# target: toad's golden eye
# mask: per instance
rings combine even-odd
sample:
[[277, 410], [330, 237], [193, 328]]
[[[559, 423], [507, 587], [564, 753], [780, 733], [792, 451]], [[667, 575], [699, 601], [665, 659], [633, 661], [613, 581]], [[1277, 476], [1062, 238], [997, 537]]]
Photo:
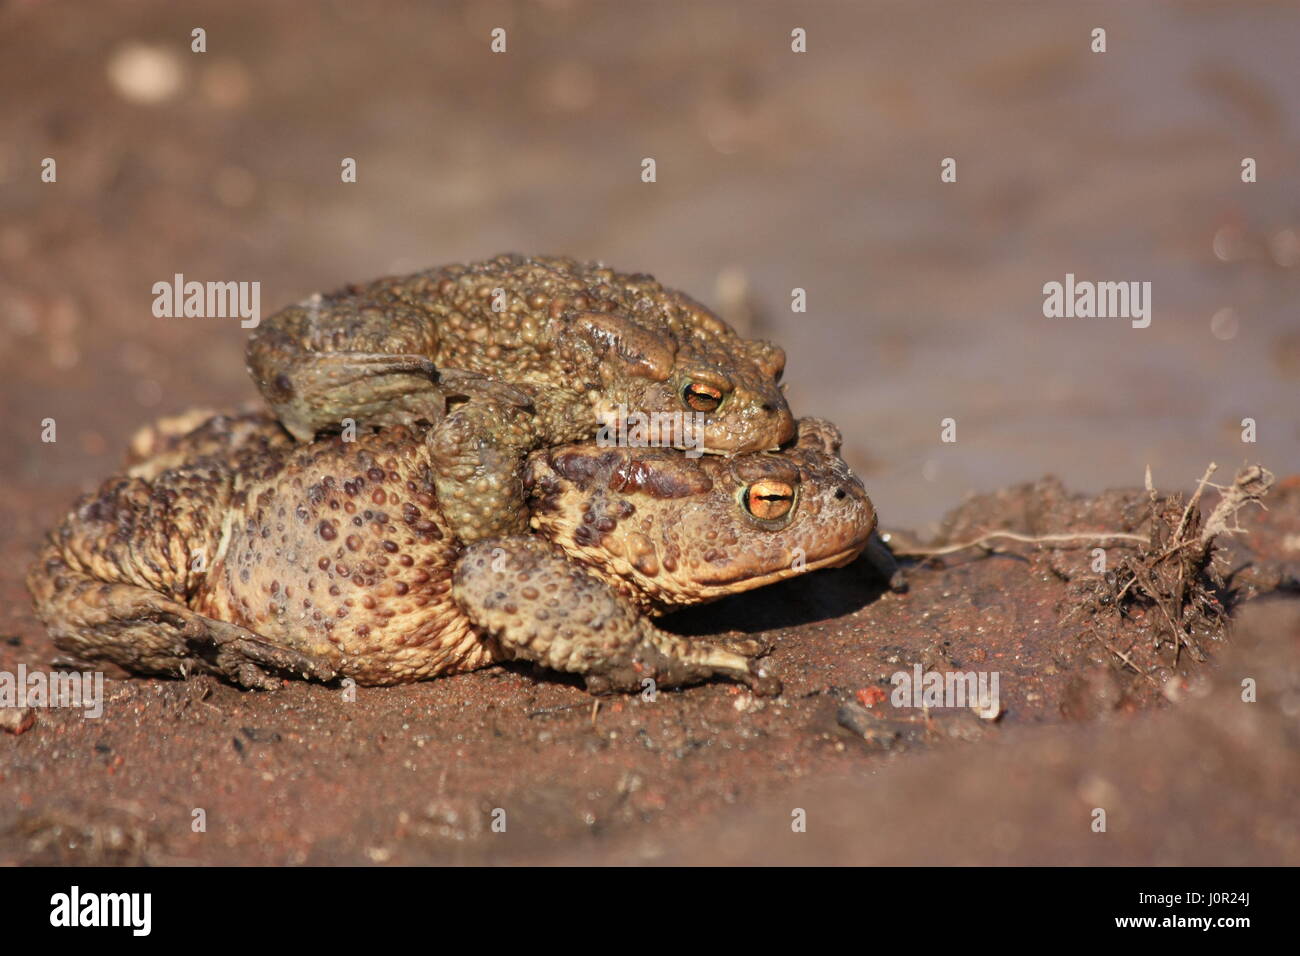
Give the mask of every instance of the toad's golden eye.
[[723, 397], [722, 391], [715, 387], [699, 383], [689, 383], [683, 391], [683, 398], [686, 405], [694, 411], [706, 413], [715, 411], [721, 404]]
[[789, 483], [773, 480], [761, 480], [747, 487], [744, 492], [744, 503], [747, 511], [753, 516], [762, 520], [774, 520], [784, 518], [790, 511], [794, 504], [795, 490]]

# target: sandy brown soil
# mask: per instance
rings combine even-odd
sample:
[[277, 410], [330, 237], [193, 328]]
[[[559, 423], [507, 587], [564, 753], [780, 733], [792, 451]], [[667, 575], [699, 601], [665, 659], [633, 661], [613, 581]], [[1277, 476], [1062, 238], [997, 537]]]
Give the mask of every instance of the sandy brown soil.
[[[789, 8], [778, 2], [157, 3], [8, 3], [0, 12], [0, 670], [48, 666], [53, 652], [20, 582], [40, 537], [75, 496], [110, 473], [135, 426], [165, 413], [250, 399], [237, 321], [153, 319], [151, 284], [173, 277], [261, 281], [265, 311], [345, 282], [508, 250], [567, 253], [652, 272], [788, 347], [791, 405], [835, 420], [887, 526], [931, 533], [966, 493], [979, 491], [942, 526], [957, 540], [996, 526], [1038, 533], [1130, 527], [1138, 494], [1070, 498], [1058, 483], [1014, 484], [1049, 471], [1087, 493], [1138, 482], [1148, 462], [1159, 487], [1189, 491], [1207, 461], [1257, 460], [1284, 476], [1300, 470], [1297, 195], [1300, 10], [1289, 4], [799, 4], [811, 52], [789, 58]], [[1233, 635], [1205, 645], [1209, 663], [1151, 648], [1161, 624], [1150, 613], [1105, 636], [1145, 677], [1063, 617], [1088, 579], [1088, 548], [961, 555], [911, 568], [908, 594], [885, 593], [860, 564], [759, 592], [671, 620], [683, 632], [770, 631], [786, 694], [764, 702], [723, 684], [599, 705], [574, 684], [517, 667], [343, 698], [339, 690], [295, 683], [266, 696], [216, 683], [110, 679], [104, 719], [43, 710], [20, 736], [0, 731], [0, 862], [161, 863], [627, 861], [1300, 863], [1296, 577], [1300, 551], [1300, 490], [1283, 479], [1228, 556]], [[889, 674], [911, 665], [1000, 671], [1005, 713], [993, 724], [962, 711], [876, 718]], [[1156, 283], [1152, 328], [1043, 319], [1039, 289], [1067, 273]], [[178, 74], [169, 93], [149, 102], [125, 93], [113, 71], [143, 45]], [[1099, 21], [1111, 29], [1112, 51], [1097, 59], [1080, 39]], [[483, 36], [498, 23], [512, 31], [509, 56], [485, 54]], [[960, 156], [960, 187], [939, 187], [937, 161]], [[1261, 181], [1245, 187], [1236, 171], [1246, 151], [1259, 158]], [[660, 181], [650, 189], [636, 175], [644, 155], [660, 159]], [[939, 444], [938, 421], [958, 418], [959, 443]], [[59, 158], [58, 185], [36, 178], [44, 156]], [[209, 53], [188, 52], [193, 26], [209, 29]], [[343, 156], [359, 159], [358, 183], [339, 184]], [[1106, 836], [1088, 830], [1095, 806], [1110, 810]], [[809, 313], [787, 309], [794, 286], [809, 290]], [[1259, 703], [1240, 702], [1245, 676], [1257, 678]], [[1259, 421], [1258, 443], [1240, 442], [1245, 416]], [[792, 809], [808, 811], [807, 833], [791, 833]], [[38, 440], [45, 418], [58, 422], [57, 443]], [[493, 809], [506, 810], [506, 833], [490, 829]], [[206, 811], [207, 832], [191, 832], [194, 809]]]

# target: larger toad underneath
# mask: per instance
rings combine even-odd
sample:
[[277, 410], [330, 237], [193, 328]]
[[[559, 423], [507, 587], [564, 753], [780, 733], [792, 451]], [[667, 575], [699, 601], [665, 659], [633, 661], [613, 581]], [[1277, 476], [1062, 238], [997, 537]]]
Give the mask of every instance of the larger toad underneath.
[[759, 641], [711, 642], [680, 638], [653, 625], [652, 616], [855, 558], [874, 529], [875, 513], [861, 485], [837, 454], [839, 434], [824, 421], [803, 420], [796, 445], [783, 453], [690, 459], [673, 450], [563, 446], [529, 455], [524, 482], [533, 532], [465, 545], [456, 539], [438, 504], [427, 438], [400, 425], [347, 442], [337, 438], [296, 445], [267, 415], [245, 414], [157, 425], [135, 440], [135, 466], [80, 500], [52, 535], [27, 579], [38, 609], [57, 646], [85, 662], [107, 661], [141, 673], [184, 676], [196, 671], [216, 673], [248, 687], [275, 687], [275, 673], [386, 685], [464, 671], [496, 661], [520, 659], [584, 676], [590, 690], [639, 689], [647, 677], [667, 687], [727, 675], [764, 694], [779, 691], [779, 682], [755, 661]]

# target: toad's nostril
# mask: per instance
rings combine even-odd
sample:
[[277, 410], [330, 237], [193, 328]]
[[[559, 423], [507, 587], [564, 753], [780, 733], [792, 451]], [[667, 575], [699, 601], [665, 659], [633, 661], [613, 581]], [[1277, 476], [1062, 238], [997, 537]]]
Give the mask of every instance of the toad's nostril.
[[761, 407], [763, 411], [767, 413], [771, 413], [776, 410], [774, 406], [769, 403], [764, 403]]
[[841, 500], [846, 497], [846, 491], [842, 488], [840, 488], [835, 491], [834, 497], [838, 500]]

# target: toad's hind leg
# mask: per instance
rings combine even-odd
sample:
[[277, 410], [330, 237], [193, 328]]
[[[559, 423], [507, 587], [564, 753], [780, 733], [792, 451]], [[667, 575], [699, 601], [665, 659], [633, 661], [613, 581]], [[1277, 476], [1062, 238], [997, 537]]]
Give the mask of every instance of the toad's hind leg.
[[349, 419], [364, 426], [411, 425], [436, 422], [442, 417], [446, 398], [437, 381], [436, 367], [428, 357], [405, 354], [394, 355], [352, 352], [313, 353], [309, 358], [284, 362], [271, 374], [263, 376], [254, 371], [255, 381], [284, 426], [299, 441], [309, 441], [320, 431], [339, 431]]
[[642, 691], [648, 678], [659, 686], [686, 685], [721, 675], [745, 683], [758, 695], [779, 694], [781, 682], [748, 657], [708, 642], [683, 638], [658, 629], [626, 599], [550, 545], [535, 538], [520, 537], [481, 542], [465, 550], [453, 579], [453, 597], [466, 614], [498, 644], [504, 658], [529, 660], [559, 671], [582, 674], [591, 692]]
[[363, 425], [413, 424], [421, 420], [437, 421], [444, 407], [444, 394], [434, 380], [437, 339], [432, 325], [422, 311], [395, 304], [373, 304], [354, 294], [318, 298], [280, 311], [259, 325], [248, 341], [246, 352], [247, 368], [262, 394], [287, 430], [300, 441], [310, 441], [319, 430], [340, 430], [348, 417]]
[[196, 673], [211, 673], [250, 689], [274, 689], [280, 685], [273, 674], [293, 675], [326, 682], [338, 675], [324, 660], [270, 643], [242, 627], [208, 618], [156, 591], [130, 583], [102, 581], [72, 568], [57, 557], [49, 557], [30, 572], [28, 584], [34, 596], [38, 615], [46, 624], [57, 647], [83, 662], [108, 662], [137, 673], [183, 677]]
[[487, 376], [439, 369], [433, 360], [439, 350], [436, 324], [421, 310], [390, 302], [370, 302], [356, 295], [326, 297], [280, 311], [259, 326], [250, 338], [246, 350], [247, 367], [258, 388], [287, 430], [299, 441], [309, 441], [320, 431], [340, 431], [348, 418], [363, 426], [435, 424], [444, 416], [448, 397], [481, 388]]

